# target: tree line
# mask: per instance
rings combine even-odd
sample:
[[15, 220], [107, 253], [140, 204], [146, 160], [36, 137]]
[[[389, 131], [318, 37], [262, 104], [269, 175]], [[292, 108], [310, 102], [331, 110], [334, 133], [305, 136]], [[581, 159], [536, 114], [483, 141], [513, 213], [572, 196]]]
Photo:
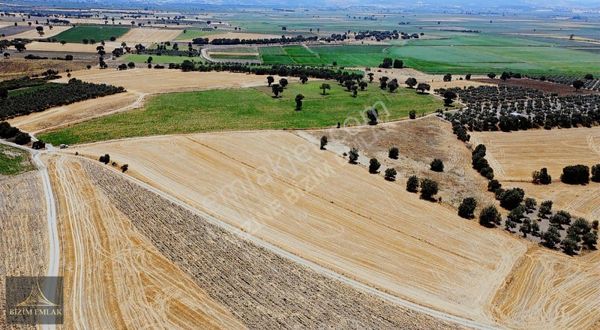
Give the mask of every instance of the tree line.
[[115, 94], [126, 91], [123, 87], [117, 87], [105, 84], [96, 84], [84, 82], [76, 79], [71, 79], [67, 84], [47, 83], [43, 85], [25, 89], [16, 93], [8, 93], [0, 98], [0, 120], [8, 119], [16, 116], [43, 111], [52, 107], [61, 106], [89, 99]]

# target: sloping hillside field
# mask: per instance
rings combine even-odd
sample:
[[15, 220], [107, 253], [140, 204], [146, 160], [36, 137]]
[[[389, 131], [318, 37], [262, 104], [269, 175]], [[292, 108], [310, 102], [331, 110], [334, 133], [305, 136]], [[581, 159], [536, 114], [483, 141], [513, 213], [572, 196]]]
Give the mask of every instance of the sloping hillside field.
[[94, 156], [106, 153], [120, 163], [128, 163], [131, 174], [213, 216], [290, 252], [384, 291], [447, 312], [487, 323], [492, 321], [488, 309], [497, 290], [527, 247], [524, 241], [516, 240], [501, 231], [489, 231], [476, 224], [458, 218], [453, 211], [422, 200], [404, 190], [401, 184], [388, 182], [379, 177], [369, 176], [363, 168], [347, 164], [342, 158], [318, 148], [292, 133], [278, 132], [258, 133], [224, 133], [148, 138], [101, 143], [77, 148], [78, 152]]
[[49, 160], [51, 175], [59, 203], [59, 217], [64, 255], [62, 270], [65, 280], [67, 327], [92, 328], [111, 326], [116, 328], [123, 324], [130, 328], [188, 328], [190, 324], [204, 328], [294, 328], [341, 327], [376, 328], [453, 329], [457, 326], [392, 304], [372, 295], [364, 293], [268, 251], [224, 230], [185, 208], [141, 187], [115, 172], [87, 159], [56, 155]]

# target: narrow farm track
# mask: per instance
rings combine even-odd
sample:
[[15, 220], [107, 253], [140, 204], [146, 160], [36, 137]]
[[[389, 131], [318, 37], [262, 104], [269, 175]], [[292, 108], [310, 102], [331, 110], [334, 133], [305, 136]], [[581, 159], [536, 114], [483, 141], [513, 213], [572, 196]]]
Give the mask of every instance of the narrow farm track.
[[189, 277], [161, 255], [146, 238], [133, 227], [129, 218], [114, 207], [101, 190], [95, 187], [80, 162], [52, 156], [48, 160], [52, 182], [55, 186], [59, 208], [60, 230], [64, 245], [62, 267], [65, 286], [65, 328], [157, 328], [182, 329], [191, 324], [207, 328], [244, 328], [241, 323], [219, 304], [210, 299]]

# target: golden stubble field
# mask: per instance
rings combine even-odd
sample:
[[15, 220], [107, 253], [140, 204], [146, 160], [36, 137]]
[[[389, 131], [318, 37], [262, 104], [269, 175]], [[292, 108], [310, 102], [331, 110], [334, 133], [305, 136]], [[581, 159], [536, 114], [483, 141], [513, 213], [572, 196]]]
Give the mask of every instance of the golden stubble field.
[[[507, 186], [515, 186], [523, 188], [527, 194], [532, 196], [539, 200], [553, 200], [556, 209], [563, 209], [595, 221], [600, 215], [600, 184], [592, 182], [585, 186], [564, 184], [560, 182], [560, 176], [564, 167], [570, 165], [582, 164], [591, 167], [600, 162], [600, 126], [591, 128], [581, 128], [519, 131], [510, 133], [498, 132], [472, 132], [472, 144], [484, 143], [487, 148], [487, 158], [498, 179]], [[546, 186], [531, 184], [532, 172], [547, 167], [549, 173], [552, 177], [552, 184]]]
[[142, 328], [146, 327], [179, 328], [187, 324], [196, 324], [205, 328], [244, 328], [222, 305], [210, 298], [190, 277], [162, 255], [147, 238], [138, 231], [127, 216], [117, 209], [99, 187], [95, 186], [83, 164], [63, 157], [52, 157], [47, 160], [53, 188], [56, 193], [59, 234], [61, 240], [60, 275], [64, 277], [65, 315], [65, 328]]
[[171, 41], [175, 39], [180, 35], [183, 30], [181, 29], [172, 29], [150, 28], [132, 28], [124, 35], [117, 40], [121, 42], [123, 41], [129, 43], [157, 43], [162, 42]]
[[[151, 94], [214, 89], [252, 87], [262, 85], [266, 85], [266, 76], [237, 73], [221, 72], [183, 72], [179, 70], [163, 70], [140, 68], [122, 71], [93, 69], [72, 72], [72, 78], [76, 78], [81, 80], [96, 83], [104, 83], [124, 87], [129, 91], [133, 91]], [[67, 82], [69, 78], [64, 77], [58, 82]]]
[[331, 152], [323, 151], [295, 134], [284, 132], [240, 132], [157, 137], [108, 142], [82, 146], [72, 150], [94, 157], [106, 153], [120, 163], [129, 163], [130, 174], [229, 224], [297, 255], [384, 291], [423, 305], [482, 322], [494, 322], [490, 311], [494, 297], [529, 244], [499, 230], [487, 230], [473, 222], [458, 218], [454, 210], [422, 200], [404, 190], [404, 182], [391, 183], [378, 176], [369, 175], [365, 168], [350, 165]]

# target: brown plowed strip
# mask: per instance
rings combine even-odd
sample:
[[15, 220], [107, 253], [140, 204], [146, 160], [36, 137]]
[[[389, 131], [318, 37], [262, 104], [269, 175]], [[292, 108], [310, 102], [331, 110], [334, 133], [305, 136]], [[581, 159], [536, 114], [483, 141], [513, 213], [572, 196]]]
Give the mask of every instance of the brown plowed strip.
[[45, 276], [48, 262], [47, 258], [48, 232], [46, 225], [46, 206], [41, 178], [38, 172], [33, 171], [13, 177], [0, 177], [0, 328], [21, 329], [34, 327], [20, 326], [7, 326], [5, 318], [5, 276]]
[[224, 307], [211, 299], [180, 269], [160, 254], [148, 239], [136, 230], [129, 218], [114, 207], [101, 190], [93, 185], [82, 165], [76, 161], [66, 161], [61, 158], [51, 158], [49, 162], [49, 169], [58, 204], [59, 235], [61, 239], [61, 265], [65, 286], [65, 328], [182, 328], [184, 324], [193, 324], [203, 328], [244, 328]]

